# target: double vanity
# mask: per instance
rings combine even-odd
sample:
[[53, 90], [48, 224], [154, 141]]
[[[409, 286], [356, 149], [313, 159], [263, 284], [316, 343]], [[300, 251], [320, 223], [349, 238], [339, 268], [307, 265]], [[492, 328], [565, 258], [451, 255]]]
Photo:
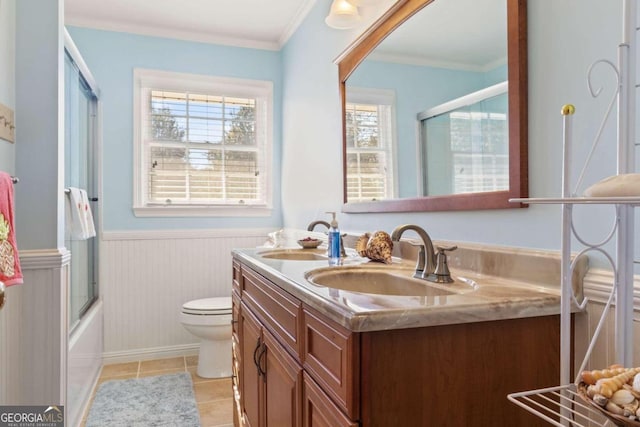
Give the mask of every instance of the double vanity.
[[[349, 252], [342, 266], [329, 267], [324, 249], [267, 248], [233, 250], [233, 358], [236, 426], [357, 426], [532, 426], [545, 424], [506, 400], [508, 392], [556, 385], [559, 377], [559, 290], [560, 264], [558, 256], [539, 251], [462, 245], [448, 257], [453, 283], [436, 283], [414, 278], [417, 251], [405, 241], [396, 244], [392, 265], [373, 262]], [[578, 287], [586, 268], [586, 259], [575, 268], [574, 281]]]

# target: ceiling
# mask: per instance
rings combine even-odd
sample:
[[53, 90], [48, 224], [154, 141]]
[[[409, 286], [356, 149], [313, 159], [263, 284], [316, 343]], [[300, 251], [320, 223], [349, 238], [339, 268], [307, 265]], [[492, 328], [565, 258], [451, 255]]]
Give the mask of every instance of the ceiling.
[[281, 48], [304, 18], [317, 0], [107, 0], [65, 0], [65, 24], [69, 25], [197, 41], [246, 47], [277, 50]]
[[383, 41], [369, 58], [384, 61], [436, 66], [455, 69], [464, 69], [474, 71], [486, 71], [506, 63], [507, 53], [507, 13], [505, 0], [449, 0], [445, 1], [434, 1], [403, 24]]
[[[69, 25], [244, 47], [278, 50], [283, 46], [318, 0], [69, 0], [65, 0], [65, 23]], [[504, 0], [448, 0], [433, 2], [391, 35], [377, 48], [371, 57], [380, 60], [415, 63], [422, 65], [450, 65], [454, 68], [482, 67], [506, 59], [506, 9]], [[375, 0], [376, 7], [360, 8], [364, 29], [396, 0]], [[332, 0], [319, 0], [326, 3], [327, 13]]]

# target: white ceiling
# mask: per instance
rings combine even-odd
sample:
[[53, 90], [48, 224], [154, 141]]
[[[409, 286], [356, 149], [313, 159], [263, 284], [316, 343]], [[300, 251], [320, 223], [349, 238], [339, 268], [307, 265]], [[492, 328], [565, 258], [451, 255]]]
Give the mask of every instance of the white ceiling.
[[[65, 0], [65, 23], [69, 25], [245, 47], [278, 50], [283, 46], [317, 1], [326, 3], [327, 14], [332, 0]], [[440, 0], [432, 3], [405, 23], [378, 46], [370, 58], [395, 62], [406, 62], [421, 65], [447, 66], [451, 68], [476, 69], [495, 65], [506, 60], [506, 9], [504, 0]], [[376, 7], [361, 8], [364, 28], [397, 0], [376, 1]]]
[[436, 66], [477, 71], [485, 71], [506, 63], [507, 53], [507, 13], [505, 0], [439, 0], [430, 4], [411, 18], [384, 40], [369, 58], [384, 61]]
[[278, 50], [283, 45], [307, 14], [316, 0], [65, 0], [65, 24], [70, 25], [149, 35], [247, 47]]

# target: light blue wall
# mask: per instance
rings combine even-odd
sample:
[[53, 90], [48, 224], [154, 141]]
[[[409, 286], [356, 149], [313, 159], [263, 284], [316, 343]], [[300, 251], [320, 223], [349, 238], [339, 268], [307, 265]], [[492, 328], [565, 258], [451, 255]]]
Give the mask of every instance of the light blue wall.
[[[0, 79], [0, 103], [12, 109], [15, 109], [15, 0], [5, 0], [0, 3], [0, 76], [4, 76]], [[0, 139], [0, 170], [14, 175], [15, 165], [15, 145], [5, 140]]]
[[[594, 60], [605, 58], [615, 62], [621, 24], [621, 0], [606, 2], [595, 0], [537, 0], [528, 2], [529, 120], [529, 190], [532, 197], [551, 197], [559, 195], [561, 183], [562, 124], [560, 107], [569, 101], [577, 106], [575, 120], [576, 159], [583, 159], [607, 102], [603, 99], [594, 100], [589, 96], [586, 86], [586, 70]], [[353, 31], [342, 32], [328, 28], [323, 22], [331, 2], [327, 0], [319, 0], [298, 30], [283, 49], [284, 93], [283, 124], [283, 170], [285, 176], [296, 176], [305, 172], [314, 178], [303, 183], [289, 182], [283, 184], [284, 220], [286, 226], [302, 227], [326, 210], [340, 211], [342, 204], [341, 126], [340, 122], [337, 68], [332, 62], [356, 36]], [[560, 244], [560, 206], [537, 206], [524, 209], [454, 212], [368, 214], [338, 214], [342, 230], [369, 231], [379, 229], [390, 231], [399, 224], [410, 222], [423, 226], [434, 238], [525, 247], [558, 249]], [[585, 181], [591, 183], [614, 172], [615, 165], [611, 141], [615, 136], [613, 124], [608, 124], [604, 138], [610, 142], [598, 151], [597, 162]], [[593, 215], [580, 210], [578, 223], [588, 234], [600, 237], [609, 229], [611, 212]], [[609, 94], [612, 83], [610, 75], [603, 74], [597, 79], [598, 83], [606, 82]], [[308, 107], [309, 116], [299, 114], [303, 107]]]
[[19, 187], [16, 191], [16, 227], [18, 246], [22, 249], [55, 249], [64, 247], [64, 208], [63, 185], [64, 151], [64, 97], [63, 36], [64, 0], [52, 0], [44, 2], [38, 0], [21, 0], [16, 3], [16, 173], [20, 179]]
[[484, 73], [436, 68], [431, 67], [366, 60], [357, 69], [348, 79], [347, 94], [350, 86], [393, 90], [396, 95], [396, 134], [397, 138], [396, 165], [399, 193], [399, 197], [418, 197], [418, 171], [417, 148], [418, 136], [417, 114], [425, 110], [483, 88], [486, 86]]
[[506, 64], [505, 65], [499, 66], [491, 70], [487, 71], [484, 75], [485, 82], [486, 86], [493, 85], [504, 81], [508, 79], [508, 68]]
[[327, 0], [318, 0], [301, 25], [282, 50], [283, 68], [283, 145], [282, 174], [289, 179], [283, 180], [282, 191], [284, 222], [286, 226], [305, 227], [311, 221], [318, 218], [330, 219], [326, 211], [340, 212], [343, 197], [342, 148], [341, 118], [337, 67], [333, 62], [343, 49], [357, 37], [359, 30], [337, 30], [328, 28], [324, 23], [331, 1]]
[[[177, 228], [181, 229], [261, 227], [278, 227], [282, 224], [281, 213], [280, 186], [282, 77], [279, 52], [223, 46], [121, 33], [70, 27], [69, 32], [100, 87], [103, 110], [102, 183], [103, 227], [105, 231], [120, 230]], [[159, 70], [272, 81], [274, 85], [273, 182], [273, 212], [270, 217], [238, 218], [221, 217], [201, 218], [136, 218], [132, 211], [132, 193], [133, 83], [133, 69], [138, 67]]]

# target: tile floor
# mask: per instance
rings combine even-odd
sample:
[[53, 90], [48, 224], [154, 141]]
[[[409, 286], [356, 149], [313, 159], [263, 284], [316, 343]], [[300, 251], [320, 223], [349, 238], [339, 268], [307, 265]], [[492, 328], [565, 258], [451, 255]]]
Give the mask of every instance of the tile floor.
[[[127, 379], [189, 371], [192, 377], [194, 393], [198, 408], [202, 427], [233, 427], [233, 392], [230, 378], [216, 379], [208, 379], [200, 377], [196, 374], [198, 356], [186, 356], [173, 358], [141, 361], [109, 365], [104, 366], [96, 387], [104, 381], [118, 379]], [[81, 423], [81, 427], [84, 427], [88, 410]], [[96, 395], [94, 390], [91, 400]]]

